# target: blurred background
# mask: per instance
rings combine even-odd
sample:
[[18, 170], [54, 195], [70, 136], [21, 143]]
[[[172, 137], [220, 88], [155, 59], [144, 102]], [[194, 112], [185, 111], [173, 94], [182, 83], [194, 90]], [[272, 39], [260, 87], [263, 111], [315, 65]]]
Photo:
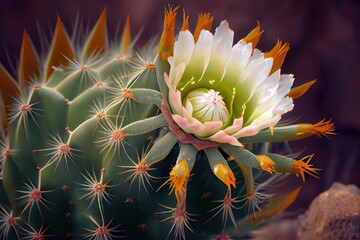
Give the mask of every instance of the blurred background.
[[[118, 24], [123, 25], [127, 15], [131, 15], [132, 31], [133, 37], [142, 29], [140, 43], [151, 37], [160, 35], [162, 30], [163, 10], [167, 4], [180, 5], [190, 16], [190, 27], [195, 28], [198, 12], [210, 12], [214, 17], [213, 30], [225, 18], [235, 33], [235, 40], [241, 39], [260, 22], [264, 32], [257, 47], [264, 51], [269, 51], [279, 39], [290, 43], [290, 50], [282, 69], [283, 73], [294, 73], [296, 78], [295, 85], [297, 86], [314, 79], [319, 80], [302, 98], [295, 100], [295, 110], [285, 116], [298, 122], [315, 123], [324, 118], [332, 118], [336, 126], [337, 136], [331, 136], [331, 140], [324, 138], [320, 140], [315, 137], [305, 140], [289, 143], [295, 151], [303, 150], [302, 156], [315, 153], [313, 164], [321, 169], [320, 180], [306, 175], [306, 184], [301, 183], [301, 178], [289, 180], [289, 185], [303, 185], [300, 195], [290, 209], [297, 211], [305, 209], [318, 194], [328, 188], [335, 181], [360, 185], [360, 17], [360, 1], [354, 0], [275, 0], [271, 1], [251, 0], [164, 1], [152, 0], [119, 0], [115, 1], [87, 0], [0, 0], [0, 61], [13, 75], [18, 62], [23, 31], [26, 28], [36, 48], [40, 50], [39, 26], [49, 38], [56, 24], [57, 14], [61, 17], [69, 33], [72, 34], [72, 27], [78, 14], [86, 26], [92, 28], [104, 7], [108, 5], [108, 35], [113, 36]], [[178, 16], [178, 30], [181, 26], [181, 17]]]

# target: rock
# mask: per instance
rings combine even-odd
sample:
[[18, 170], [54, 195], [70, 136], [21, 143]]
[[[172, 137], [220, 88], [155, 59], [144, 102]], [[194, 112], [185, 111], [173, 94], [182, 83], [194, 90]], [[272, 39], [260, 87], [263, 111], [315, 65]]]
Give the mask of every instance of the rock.
[[300, 239], [312, 240], [345, 239], [360, 239], [360, 189], [354, 185], [344, 185], [340, 183], [334, 183], [330, 189], [322, 193], [311, 203], [310, 207], [306, 213], [299, 217], [299, 227], [297, 233], [297, 238]]

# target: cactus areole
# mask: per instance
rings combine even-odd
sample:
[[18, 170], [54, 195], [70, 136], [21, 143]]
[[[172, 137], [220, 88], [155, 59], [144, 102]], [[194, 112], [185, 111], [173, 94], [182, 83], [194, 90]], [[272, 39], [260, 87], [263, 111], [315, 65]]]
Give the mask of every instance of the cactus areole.
[[83, 44], [76, 44], [79, 40], [70, 38], [60, 18], [58, 18], [52, 41], [45, 60], [39, 60], [28, 33], [24, 32], [18, 75], [15, 80], [0, 64], [1, 116], [0, 151], [0, 239], [215, 239], [238, 237], [282, 211], [292, 203], [299, 192], [299, 188], [282, 195], [270, 192], [268, 186], [275, 181], [283, 181], [286, 175], [299, 175], [305, 182], [305, 173], [317, 178], [317, 170], [311, 162], [313, 155], [305, 156], [299, 160], [273, 152], [271, 145], [313, 136], [322, 137], [334, 134], [334, 124], [325, 119], [315, 124], [278, 125], [284, 114], [294, 108], [294, 99], [303, 95], [315, 81], [293, 88], [294, 76], [280, 71], [290, 45], [279, 41], [271, 51], [263, 53], [256, 46], [262, 33], [259, 25], [242, 39], [234, 41], [234, 34], [225, 20], [212, 32], [213, 17], [208, 13], [198, 15], [198, 22], [192, 34], [189, 25], [189, 18], [183, 10], [183, 25], [179, 33], [175, 34], [175, 23], [178, 7], [165, 8], [164, 29], [159, 42], [152, 39], [142, 47], [134, 49], [135, 41], [131, 41], [130, 18], [126, 20], [121, 39], [110, 46], [107, 36], [105, 8], [95, 26], [87, 35]]

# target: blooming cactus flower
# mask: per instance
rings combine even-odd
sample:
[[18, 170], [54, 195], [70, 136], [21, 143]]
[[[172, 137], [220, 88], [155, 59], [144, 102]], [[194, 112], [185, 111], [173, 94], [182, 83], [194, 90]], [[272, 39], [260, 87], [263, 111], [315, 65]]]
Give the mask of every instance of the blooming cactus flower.
[[168, 58], [170, 65], [169, 75], [165, 74], [165, 81], [169, 89], [169, 97], [168, 101], [171, 109], [173, 121], [185, 132], [191, 134], [202, 140], [208, 140], [219, 143], [227, 143], [237, 146], [242, 146], [238, 138], [256, 135], [260, 130], [274, 126], [280, 121], [281, 116], [293, 108], [293, 99], [287, 96], [293, 83], [294, 79], [292, 75], [281, 74], [280, 67], [274, 66], [274, 58], [268, 57], [258, 49], [254, 49], [251, 42], [240, 41], [233, 45], [234, 34], [226, 21], [222, 21], [220, 25], [213, 34], [207, 30], [201, 30], [197, 40], [190, 31], [186, 30], [180, 32], [174, 46], [174, 55]]

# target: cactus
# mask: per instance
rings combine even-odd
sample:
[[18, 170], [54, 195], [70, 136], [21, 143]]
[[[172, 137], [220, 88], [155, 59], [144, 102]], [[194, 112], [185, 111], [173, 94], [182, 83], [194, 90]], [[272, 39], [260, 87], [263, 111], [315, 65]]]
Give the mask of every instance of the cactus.
[[[69, 37], [59, 17], [46, 61], [39, 61], [28, 34], [24, 33], [17, 81], [1, 65], [0, 69], [2, 102], [0, 107], [2, 123], [0, 147], [0, 239], [111, 239], [125, 237], [132, 239], [205, 239], [210, 238], [229, 239], [231, 235], [243, 233], [281, 212], [294, 201], [300, 189], [281, 196], [272, 195], [268, 188], [273, 182], [283, 180], [284, 173], [299, 175], [305, 180], [305, 172], [315, 177], [318, 169], [311, 164], [312, 154], [299, 160], [273, 152], [269, 143], [296, 140], [315, 135], [319, 137], [334, 133], [334, 124], [324, 120], [316, 124], [300, 124], [276, 126], [282, 115], [293, 108], [293, 100], [304, 94], [314, 81], [291, 89], [293, 75], [280, 75], [280, 69], [288, 48], [288, 44], [277, 43], [273, 50], [264, 54], [255, 48], [262, 32], [259, 25], [237, 44], [232, 47], [233, 34], [226, 22], [222, 22], [213, 35], [210, 31], [213, 18], [208, 14], [200, 14], [194, 35], [189, 31], [188, 16], [184, 13], [183, 26], [176, 42], [174, 33], [177, 8], [170, 7], [165, 9], [164, 30], [157, 48], [155, 39], [135, 51], [135, 41], [131, 41], [130, 21], [127, 17], [120, 43], [110, 46], [106, 34], [106, 7], [81, 48]], [[205, 89], [210, 84], [195, 83], [196, 87], [179, 93], [193, 82], [182, 78], [192, 73], [205, 78], [213, 77], [212, 89]], [[259, 85], [251, 85], [250, 77], [242, 76], [241, 89], [249, 87], [249, 91], [239, 97], [239, 87], [232, 77], [241, 68]], [[213, 52], [206, 63], [201, 61], [202, 51], [212, 46], [204, 44], [209, 39], [213, 40]], [[245, 62], [237, 55], [231, 56], [230, 51], [244, 55]], [[222, 51], [223, 45], [229, 46], [225, 55]], [[271, 112], [261, 112], [260, 105]], [[260, 98], [268, 94], [267, 103]], [[217, 85], [219, 78], [226, 79]], [[201, 115], [203, 107], [209, 108]], [[264, 80], [273, 82], [265, 85]]]

